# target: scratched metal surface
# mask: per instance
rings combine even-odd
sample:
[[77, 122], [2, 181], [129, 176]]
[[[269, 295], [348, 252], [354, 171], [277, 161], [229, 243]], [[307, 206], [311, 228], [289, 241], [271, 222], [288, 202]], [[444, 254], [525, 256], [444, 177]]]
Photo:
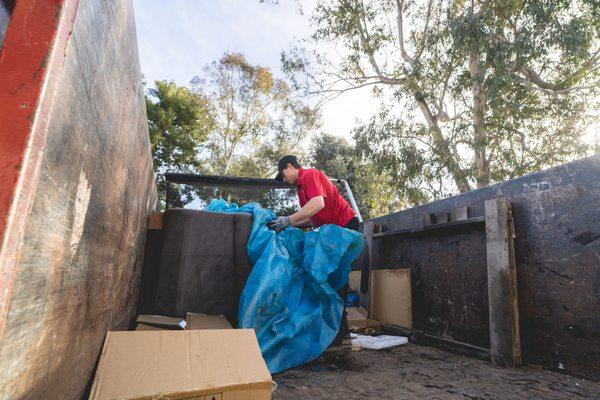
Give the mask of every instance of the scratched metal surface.
[[107, 330], [127, 328], [136, 310], [147, 214], [156, 205], [156, 190], [153, 177], [142, 84], [138, 58], [132, 6], [130, 0], [108, 1], [81, 0], [66, 51], [64, 66], [56, 91], [44, 96], [54, 96], [45, 147], [38, 149], [42, 155], [40, 172], [17, 258], [14, 284], [0, 349], [0, 399], [76, 399], [81, 397], [92, 374]]
[[[594, 156], [516, 179], [375, 219], [388, 231], [413, 225], [421, 212], [450, 212], [454, 207], [469, 206], [470, 216], [484, 216], [484, 200], [506, 196], [512, 203], [516, 234], [516, 253], [523, 361], [600, 380], [600, 209], [600, 156]], [[484, 232], [466, 232], [427, 239], [394, 239], [378, 240], [375, 249], [375, 263], [377, 267], [411, 267], [413, 271], [414, 310], [415, 326], [438, 335], [486, 346], [487, 293], [485, 275], [486, 262]]]

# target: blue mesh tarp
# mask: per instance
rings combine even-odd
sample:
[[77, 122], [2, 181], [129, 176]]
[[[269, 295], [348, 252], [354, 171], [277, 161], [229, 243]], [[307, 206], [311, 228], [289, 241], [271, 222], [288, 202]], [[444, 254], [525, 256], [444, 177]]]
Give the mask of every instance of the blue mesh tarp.
[[268, 228], [266, 223], [276, 217], [273, 211], [261, 208], [259, 204], [252, 203], [239, 207], [221, 200], [213, 200], [205, 210], [218, 212], [237, 213], [243, 212], [253, 214], [254, 220], [247, 248], [253, 268], [240, 299], [238, 317], [239, 328], [253, 328], [256, 332], [261, 351], [269, 369], [273, 373], [303, 364], [316, 358], [329, 346], [336, 336], [340, 325], [343, 308], [343, 302], [337, 292], [347, 282], [352, 262], [360, 253], [364, 244], [361, 234], [335, 225], [324, 225], [317, 230], [305, 232], [289, 226], [278, 234]]

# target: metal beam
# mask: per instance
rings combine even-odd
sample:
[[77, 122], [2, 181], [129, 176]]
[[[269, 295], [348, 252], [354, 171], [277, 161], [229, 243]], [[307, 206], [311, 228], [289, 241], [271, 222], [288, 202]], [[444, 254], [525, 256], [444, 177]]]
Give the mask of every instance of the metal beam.
[[284, 182], [280, 182], [273, 179], [255, 178], [228, 176], [205, 175], [178, 173], [164, 173], [165, 181], [172, 183], [208, 186], [244, 186], [268, 189], [275, 189], [279, 188], [284, 189], [296, 189], [296, 186]]

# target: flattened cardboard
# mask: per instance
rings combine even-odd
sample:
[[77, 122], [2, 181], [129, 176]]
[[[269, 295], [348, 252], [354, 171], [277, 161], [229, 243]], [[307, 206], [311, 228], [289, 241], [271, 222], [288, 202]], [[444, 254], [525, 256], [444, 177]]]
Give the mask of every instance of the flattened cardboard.
[[136, 331], [163, 330], [181, 330], [185, 329], [187, 322], [179, 318], [168, 317], [156, 315], [139, 315], [135, 322], [137, 322]]
[[365, 315], [367, 311], [361, 308], [353, 307], [347, 307], [346, 310], [349, 330], [352, 332], [363, 332], [365, 329], [370, 328], [376, 331], [381, 330], [381, 322], [370, 319], [367, 319]]
[[187, 325], [186, 329], [194, 329], [198, 330], [205, 329], [234, 329], [231, 325], [223, 315], [213, 315], [205, 314], [193, 313], [187, 312], [186, 319]]
[[145, 400], [156, 399], [219, 400], [271, 400], [271, 376], [261, 355], [254, 331], [250, 329], [225, 329], [223, 330], [209, 330], [109, 332], [105, 341], [100, 361], [91, 392], [90, 400], [141, 399]]
[[389, 269], [373, 270], [371, 275], [370, 306], [370, 317], [375, 320], [379, 321], [383, 324], [395, 325], [407, 328], [412, 328], [412, 302], [411, 279], [410, 269]]

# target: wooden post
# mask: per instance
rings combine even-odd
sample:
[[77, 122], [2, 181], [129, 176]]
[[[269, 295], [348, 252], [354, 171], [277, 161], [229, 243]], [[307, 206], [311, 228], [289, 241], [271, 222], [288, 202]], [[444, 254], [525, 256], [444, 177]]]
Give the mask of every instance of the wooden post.
[[[371, 273], [373, 256], [372, 252], [373, 236], [373, 232], [374, 226], [373, 222], [369, 221], [365, 221], [364, 224], [363, 234], [365, 238], [365, 245], [367, 254], [365, 261], [362, 266], [361, 271], [361, 289], [360, 287], [361, 295], [361, 299], [365, 298], [364, 299], [364, 303], [361, 302], [361, 306], [368, 310], [369, 310], [370, 302], [370, 277]], [[362, 294], [367, 295], [363, 297]]]
[[464, 220], [468, 219], [468, 208], [466, 207], [457, 207], [452, 210], [451, 221], [457, 221]]
[[514, 227], [511, 210], [511, 205], [507, 199], [501, 198], [485, 201], [486, 234], [487, 246], [487, 265], [489, 310], [490, 348], [490, 358], [493, 363], [502, 366], [513, 367], [521, 363], [521, 354], [516, 269], [514, 246]]
[[440, 213], [436, 213], [436, 223], [439, 224], [443, 223], [447, 223], [449, 222], [448, 213], [446, 212], [438, 212]]

